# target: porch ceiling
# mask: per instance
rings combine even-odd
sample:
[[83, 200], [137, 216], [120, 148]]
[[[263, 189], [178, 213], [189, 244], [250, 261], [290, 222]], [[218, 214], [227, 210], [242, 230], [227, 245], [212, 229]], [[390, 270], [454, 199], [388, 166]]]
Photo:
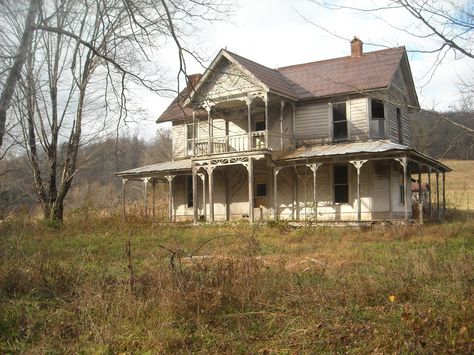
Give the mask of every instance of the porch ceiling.
[[184, 160], [169, 161], [141, 167], [133, 169], [122, 171], [115, 173], [115, 175], [125, 178], [129, 179], [147, 177], [163, 177], [168, 174], [177, 174], [182, 173], [191, 172], [192, 166], [191, 159], [182, 159]]

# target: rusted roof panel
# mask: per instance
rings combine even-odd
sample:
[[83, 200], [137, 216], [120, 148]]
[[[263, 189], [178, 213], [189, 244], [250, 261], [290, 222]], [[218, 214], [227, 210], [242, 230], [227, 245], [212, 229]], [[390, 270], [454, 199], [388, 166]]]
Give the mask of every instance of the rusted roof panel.
[[284, 75], [277, 70], [269, 68], [263, 65], [257, 63], [234, 53], [227, 51], [226, 52], [253, 75], [268, 87], [271, 91], [294, 99], [298, 98], [297, 94], [292, 86]]
[[376, 89], [388, 87], [393, 76], [396, 71], [406, 47], [398, 47], [383, 50], [365, 53], [360, 57], [354, 58], [350, 56], [279, 68], [278, 71], [293, 83], [293, 89], [297, 94], [300, 99], [317, 98]]
[[192, 167], [191, 159], [182, 159], [184, 160], [169, 161], [146, 166], [141, 167], [133, 169], [117, 172], [116, 175], [124, 177], [144, 176], [163, 173], [172, 172], [179, 172], [190, 171]]
[[344, 143], [317, 145], [306, 147], [301, 147], [281, 157], [279, 160], [296, 159], [303, 158], [335, 156], [362, 153], [377, 153], [397, 150], [395, 151], [411, 150], [408, 146], [398, 144], [387, 141], [372, 141], [370, 142], [362, 142]]
[[[384, 88], [388, 87], [405, 51], [405, 47], [399, 47], [364, 53], [361, 57], [354, 58], [350, 56], [273, 69], [267, 67], [231, 52], [225, 51], [248, 71], [274, 92], [296, 100], [314, 99]], [[187, 89], [184, 89], [170, 105], [156, 122], [182, 120], [192, 116], [192, 110], [184, 107], [184, 102], [188, 95]]]

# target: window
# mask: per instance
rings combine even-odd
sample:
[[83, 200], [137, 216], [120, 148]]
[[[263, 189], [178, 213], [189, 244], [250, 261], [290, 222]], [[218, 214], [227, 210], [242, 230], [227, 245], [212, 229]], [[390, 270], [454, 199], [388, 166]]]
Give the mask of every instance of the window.
[[266, 197], [267, 194], [266, 189], [266, 184], [263, 184], [260, 183], [256, 184], [256, 197]]
[[401, 110], [398, 106], [396, 109], [397, 128], [398, 130], [398, 141], [400, 144], [404, 144], [403, 135], [403, 124], [402, 119]]
[[385, 138], [385, 117], [384, 102], [380, 100], [371, 99], [371, 121], [370, 123], [371, 137], [378, 138]]
[[187, 149], [187, 154], [189, 155], [193, 155], [193, 138], [198, 138], [197, 133], [198, 132], [197, 128], [197, 124], [190, 123], [186, 125], [186, 129]]
[[266, 129], [265, 121], [257, 121], [259, 122], [255, 122], [255, 131], [262, 131]]
[[339, 103], [332, 104], [333, 122], [333, 140], [337, 141], [338, 140], [344, 140], [348, 138], [347, 118], [346, 109], [346, 103], [345, 102]]
[[334, 203], [348, 203], [349, 201], [348, 173], [348, 165], [334, 165], [334, 178], [333, 176], [334, 183]]
[[404, 205], [405, 203], [405, 189], [404, 180], [403, 168], [400, 172], [400, 186], [399, 190], [400, 192], [399, 196], [400, 204]]
[[186, 186], [186, 193], [187, 207], [193, 207], [193, 190], [192, 175], [187, 175]]

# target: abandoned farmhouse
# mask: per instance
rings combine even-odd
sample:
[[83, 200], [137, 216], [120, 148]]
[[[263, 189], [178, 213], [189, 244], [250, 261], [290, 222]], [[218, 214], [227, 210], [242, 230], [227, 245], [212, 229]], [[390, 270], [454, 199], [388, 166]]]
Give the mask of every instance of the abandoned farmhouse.
[[144, 183], [145, 206], [150, 205], [150, 195], [154, 196], [157, 183], [166, 183], [169, 187], [169, 217], [171, 221], [191, 220], [195, 223], [236, 220], [263, 221], [267, 220], [368, 222], [385, 221], [409, 221], [421, 215], [414, 206], [425, 211], [426, 217], [441, 216], [445, 209], [445, 173], [451, 171], [447, 166], [413, 149], [410, 144], [410, 112], [420, 109], [408, 59], [404, 46], [364, 53], [362, 41], [355, 37], [348, 46], [349, 56], [273, 69], [264, 66], [223, 49], [218, 54], [204, 74], [189, 75], [186, 87], [158, 119], [157, 123], [172, 122], [173, 160], [116, 173], [123, 179], [124, 204], [127, 181], [138, 180]]

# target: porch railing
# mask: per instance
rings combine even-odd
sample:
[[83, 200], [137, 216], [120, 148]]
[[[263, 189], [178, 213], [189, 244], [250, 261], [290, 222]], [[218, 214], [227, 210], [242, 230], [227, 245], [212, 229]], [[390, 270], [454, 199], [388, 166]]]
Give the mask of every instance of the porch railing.
[[286, 149], [293, 144], [293, 138], [291, 137], [270, 133], [267, 140], [265, 131], [256, 131], [237, 135], [229, 135], [218, 137], [212, 137], [209, 139], [195, 139], [194, 155], [199, 155], [218, 154], [222, 153], [271, 149], [275, 150]]

